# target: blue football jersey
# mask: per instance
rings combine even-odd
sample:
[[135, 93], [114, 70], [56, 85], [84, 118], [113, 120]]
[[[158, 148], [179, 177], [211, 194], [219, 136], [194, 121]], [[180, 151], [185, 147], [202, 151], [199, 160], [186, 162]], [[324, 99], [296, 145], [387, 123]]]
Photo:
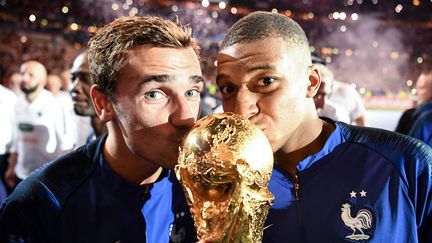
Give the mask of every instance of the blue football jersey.
[[430, 147], [406, 136], [378, 129], [356, 127], [337, 122], [336, 127], [321, 151], [304, 159], [297, 165], [297, 177], [293, 178], [276, 164], [269, 185], [270, 190], [276, 197], [265, 224], [263, 242], [320, 242], [401, 242], [432, 242], [432, 152]]
[[196, 233], [187, 203], [181, 187], [173, 172], [169, 170], [164, 170], [156, 182], [145, 186], [140, 186], [127, 182], [119, 176], [105, 163], [102, 153], [102, 145], [106, 135], [57, 160], [45, 166], [20, 183], [14, 192], [0, 208], [0, 242], [16, 242], [61, 243], [73, 242], [88, 243], [101, 242], [130, 242], [167, 243], [196, 242]]

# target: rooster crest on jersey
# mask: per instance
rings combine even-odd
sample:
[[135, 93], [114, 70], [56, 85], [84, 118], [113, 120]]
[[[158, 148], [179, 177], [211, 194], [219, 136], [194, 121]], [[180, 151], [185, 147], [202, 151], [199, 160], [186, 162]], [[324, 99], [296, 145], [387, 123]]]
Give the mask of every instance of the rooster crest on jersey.
[[357, 241], [360, 240], [366, 240], [371, 237], [363, 232], [363, 230], [371, 229], [373, 218], [372, 213], [366, 209], [360, 209], [357, 213], [355, 217], [351, 217], [351, 205], [348, 203], [343, 203], [341, 210], [342, 211], [341, 216], [343, 223], [353, 231], [351, 235], [347, 235], [346, 238]]

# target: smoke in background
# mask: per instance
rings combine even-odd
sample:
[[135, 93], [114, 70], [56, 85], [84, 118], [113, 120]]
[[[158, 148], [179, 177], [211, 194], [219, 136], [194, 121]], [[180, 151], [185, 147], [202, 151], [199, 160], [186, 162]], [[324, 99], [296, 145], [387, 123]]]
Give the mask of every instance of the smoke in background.
[[[344, 27], [344, 22], [339, 23], [337, 30], [333, 30], [327, 37], [325, 35], [319, 42], [319, 46], [326, 46], [339, 49], [338, 55], [332, 55], [332, 60], [328, 67], [333, 70], [336, 79], [345, 82], [356, 84], [357, 88], [364, 88], [376, 92], [404, 90], [408, 91], [406, 82], [404, 69], [408, 69], [408, 52], [404, 51], [403, 38], [404, 36], [400, 30], [372, 16], [362, 16], [359, 19], [351, 24]], [[340, 31], [345, 28], [345, 32]]]
[[[409, 91], [409, 87], [405, 86], [407, 79], [416, 79], [410, 76], [408, 53], [402, 39], [407, 38], [397, 24], [387, 22], [370, 15], [361, 15], [357, 21], [348, 21], [328, 20], [315, 23], [319, 26], [311, 29], [312, 33], [317, 28], [327, 28], [314, 41], [315, 46], [322, 47], [331, 47], [330, 51], [332, 60], [329, 66], [335, 73], [335, 78], [344, 82], [356, 84], [358, 89], [363, 88], [379, 94], [387, 91], [396, 92], [400, 90]], [[222, 39], [227, 30], [235, 20], [227, 11], [216, 12], [209, 9], [200, 8], [200, 3], [186, 3], [177, 5], [169, 3], [164, 7], [152, 4], [152, 0], [98, 0], [94, 1], [82, 0], [84, 9], [92, 16], [97, 16], [107, 23], [117, 17], [133, 14], [141, 16], [151, 15], [165, 17], [174, 21], [178, 17], [182, 25], [191, 25], [194, 37], [198, 39], [203, 50], [215, 49], [215, 44]], [[209, 55], [205, 58], [211, 59], [208, 63], [213, 63], [214, 57]], [[210, 53], [216, 53], [216, 49]]]
[[181, 25], [187, 26], [191, 26], [193, 31], [193, 36], [200, 41], [201, 47], [208, 47], [211, 43], [222, 39], [226, 31], [235, 20], [229, 11], [215, 11], [208, 8], [203, 8], [200, 2], [188, 2], [176, 4], [170, 1], [165, 2], [161, 1], [143, 0], [82, 0], [83, 10], [103, 23], [107, 23], [118, 17], [125, 16], [154, 16], [163, 17], [174, 21], [178, 20]]

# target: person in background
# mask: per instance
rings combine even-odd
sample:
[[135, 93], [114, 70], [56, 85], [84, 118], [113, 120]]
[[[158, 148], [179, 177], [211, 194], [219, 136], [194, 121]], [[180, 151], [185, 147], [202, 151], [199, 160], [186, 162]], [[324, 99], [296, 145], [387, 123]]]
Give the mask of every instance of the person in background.
[[12, 147], [9, 159], [9, 165], [5, 175], [6, 181], [9, 187], [14, 187], [17, 183], [26, 178], [35, 170], [47, 162], [56, 158], [70, 151], [73, 147], [73, 142], [70, 138], [70, 131], [67, 129], [64, 114], [59, 103], [50, 92], [44, 89], [47, 79], [47, 72], [43, 64], [32, 60], [23, 63], [20, 68], [20, 72], [22, 76], [21, 89], [25, 95], [18, 97], [15, 109], [15, 121], [14, 128], [16, 135], [16, 142]]
[[61, 90], [67, 92], [71, 89], [72, 83], [71, 76], [71, 72], [69, 68], [69, 66], [62, 68], [59, 75], [61, 79], [62, 83], [61, 86]]
[[404, 112], [399, 120], [397, 125], [394, 131], [404, 134], [409, 134], [410, 130], [411, 130], [413, 125], [416, 121], [416, 119], [426, 112], [432, 111], [432, 70], [428, 70], [430, 71], [425, 71], [421, 73], [417, 79], [416, 83], [417, 105], [415, 108], [412, 108], [405, 111]]
[[73, 62], [71, 70], [70, 69], [72, 84], [70, 92], [72, 97], [74, 110], [76, 115], [77, 126], [78, 126], [77, 146], [80, 146], [93, 140], [106, 132], [105, 124], [101, 122], [94, 109], [90, 94], [90, 88], [93, 83], [90, 77], [88, 59], [88, 52], [84, 51], [77, 56]]
[[10, 154], [12, 145], [15, 139], [14, 127], [15, 121], [15, 106], [17, 98], [15, 94], [7, 88], [0, 84], [0, 112], [2, 115], [2, 119], [0, 119], [0, 174], [1, 178], [0, 183], [0, 204], [5, 200], [7, 195], [13, 190], [9, 186], [8, 188], [5, 179], [5, 174], [8, 167], [8, 161]]
[[6, 72], [4, 79], [5, 86], [8, 88], [17, 96], [23, 95], [23, 93], [21, 89], [21, 85], [22, 77], [18, 69], [12, 68]]
[[319, 71], [321, 76], [321, 83], [316, 95], [314, 96], [314, 100], [318, 113], [319, 117], [325, 117], [330, 118], [336, 121], [341, 121], [350, 124], [351, 122], [351, 118], [349, 112], [341, 105], [330, 100], [329, 97], [332, 92], [333, 74], [327, 67], [322, 64], [315, 64]]
[[275, 164], [268, 187], [275, 197], [265, 224], [263, 242], [361, 242], [432, 242], [432, 149], [416, 139], [384, 130], [355, 126], [318, 117], [313, 99], [321, 83], [321, 76], [318, 68], [312, 64], [307, 37], [302, 29], [295, 21], [284, 15], [265, 12], [254, 12], [240, 19], [228, 31], [222, 42], [217, 59], [217, 84], [221, 92], [224, 111], [237, 113], [248, 119], [262, 130], [269, 140], [273, 150]]
[[172, 170], [178, 158], [178, 148], [184, 136], [196, 122], [200, 111], [200, 94], [204, 85], [198, 57], [198, 46], [196, 40], [192, 38], [191, 29], [161, 18], [153, 17], [123, 17], [115, 20], [97, 31], [90, 41], [88, 50], [90, 73], [93, 84], [90, 93], [96, 114], [107, 127], [108, 133], [73, 152], [51, 163], [22, 182], [0, 209], [0, 241], [5, 243], [8, 238], [21, 242], [158, 242], [196, 242], [196, 234], [183, 191]]
[[[335, 80], [333, 73], [325, 64], [325, 62], [318, 62], [314, 57], [313, 62], [320, 71], [322, 81], [321, 88], [318, 92], [318, 97], [314, 98], [318, 101], [318, 106], [320, 106], [319, 97], [323, 97], [321, 107], [317, 107], [319, 116], [327, 117], [337, 121], [341, 121], [349, 124], [353, 124], [361, 126], [366, 126], [366, 117], [365, 119], [366, 110], [361, 97], [352, 85]], [[325, 96], [321, 96], [324, 91]]]
[[49, 74], [47, 77], [47, 82], [45, 88], [51, 92], [58, 101], [62, 107], [65, 113], [69, 113], [70, 114], [73, 110], [73, 106], [71, 97], [68, 92], [62, 91], [61, 88], [61, 78], [56, 74]]
[[76, 139], [77, 133], [79, 129], [76, 125], [76, 117], [73, 110], [73, 105], [71, 97], [68, 92], [62, 90], [62, 81], [59, 75], [54, 73], [50, 73], [47, 77], [47, 82], [45, 88], [51, 92], [54, 96], [60, 105], [61, 106], [64, 118], [65, 126], [68, 131], [70, 141], [76, 148]]

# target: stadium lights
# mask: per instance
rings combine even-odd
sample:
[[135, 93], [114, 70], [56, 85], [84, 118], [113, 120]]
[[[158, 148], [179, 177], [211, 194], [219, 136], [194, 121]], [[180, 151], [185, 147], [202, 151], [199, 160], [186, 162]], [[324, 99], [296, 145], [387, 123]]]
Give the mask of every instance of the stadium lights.
[[33, 14], [32, 13], [29, 17], [29, 19], [32, 23], [33, 22], [36, 20], [36, 16]]
[[201, 3], [203, 7], [208, 7], [209, 5], [209, 1], [207, 0], [202, 0], [202, 3]]

